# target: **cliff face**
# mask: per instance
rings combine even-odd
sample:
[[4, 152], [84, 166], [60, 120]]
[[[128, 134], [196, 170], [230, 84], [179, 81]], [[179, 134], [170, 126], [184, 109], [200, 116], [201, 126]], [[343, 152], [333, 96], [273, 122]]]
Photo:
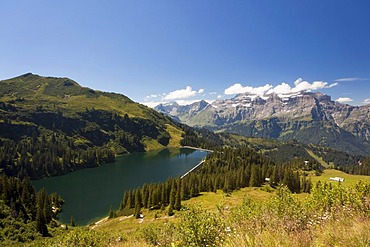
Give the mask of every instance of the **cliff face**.
[[268, 97], [261, 97], [245, 94], [238, 95], [231, 99], [216, 101], [210, 104], [204, 101], [185, 106], [180, 106], [175, 103], [156, 106], [156, 110], [174, 117], [182, 122], [192, 126], [204, 127], [212, 130], [223, 131], [249, 136], [269, 138], [275, 138], [283, 140], [295, 139], [304, 143], [311, 143], [329, 146], [349, 152], [353, 152], [361, 154], [368, 154], [370, 150], [370, 105], [358, 107], [339, 103], [331, 100], [330, 96], [320, 93], [310, 93], [306, 92], [292, 95], [279, 95], [273, 94]]

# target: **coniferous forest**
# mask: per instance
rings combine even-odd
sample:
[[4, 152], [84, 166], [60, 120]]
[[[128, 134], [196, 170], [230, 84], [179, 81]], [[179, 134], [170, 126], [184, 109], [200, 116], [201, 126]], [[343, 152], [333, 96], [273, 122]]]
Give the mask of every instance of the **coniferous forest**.
[[303, 160], [299, 159], [283, 164], [278, 165], [273, 162], [264, 156], [246, 147], [240, 148], [226, 148], [218, 149], [208, 155], [203, 165], [194, 171], [182, 178], [170, 178], [166, 182], [162, 183], [145, 184], [140, 188], [125, 191], [121, 204], [117, 212], [110, 211], [110, 217], [125, 214], [125, 215], [134, 214], [138, 219], [141, 208], [150, 209], [165, 209], [169, 205], [168, 212], [170, 216], [174, 214], [174, 210], [181, 210], [181, 201], [199, 196], [201, 192], [215, 192], [221, 190], [227, 194], [239, 189], [247, 187], [259, 187], [266, 183], [272, 187], [276, 187], [280, 184], [286, 185], [291, 192], [297, 193], [304, 192], [309, 193], [313, 184], [307, 176], [306, 171], [313, 171], [320, 172], [320, 165], [316, 162], [311, 160], [308, 166]]
[[0, 242], [7, 244], [14, 242], [28, 242], [33, 240], [39, 236], [49, 236], [48, 226], [58, 227], [58, 223], [56, 222], [57, 216], [61, 209], [63, 202], [62, 198], [55, 193], [49, 194], [43, 189], [37, 192], [35, 190], [28, 178], [22, 179], [7, 176], [3, 174], [0, 177]]

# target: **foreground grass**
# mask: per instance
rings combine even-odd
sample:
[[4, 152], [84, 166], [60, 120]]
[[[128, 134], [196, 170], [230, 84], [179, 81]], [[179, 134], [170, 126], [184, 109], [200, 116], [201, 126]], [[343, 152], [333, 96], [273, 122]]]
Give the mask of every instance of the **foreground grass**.
[[[273, 190], [269, 187], [261, 188], [245, 188], [227, 195], [221, 191], [203, 193], [198, 197], [183, 202], [183, 210], [175, 212], [174, 216], [169, 217], [166, 210], [143, 210], [144, 218], [140, 219], [124, 216], [104, 221], [96, 225], [91, 225], [87, 227], [77, 227], [55, 233], [53, 238], [39, 240], [34, 242], [30, 246], [233, 246], [363, 246], [370, 246], [370, 177], [344, 174], [339, 171], [327, 170], [317, 180], [312, 177], [315, 182], [319, 180], [323, 183], [318, 187], [314, 186], [312, 193], [295, 195], [283, 187]], [[330, 176], [340, 176], [346, 179], [344, 183], [323, 184]], [[360, 179], [369, 181], [355, 184]]]

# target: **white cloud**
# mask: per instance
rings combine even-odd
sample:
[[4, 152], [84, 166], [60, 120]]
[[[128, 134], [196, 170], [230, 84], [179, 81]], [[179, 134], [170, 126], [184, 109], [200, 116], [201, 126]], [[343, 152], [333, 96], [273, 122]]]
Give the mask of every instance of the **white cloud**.
[[283, 83], [280, 84], [273, 88], [269, 90], [266, 94], [270, 94], [274, 93], [279, 94], [286, 94], [286, 93], [291, 91], [291, 89], [290, 85], [287, 85], [289, 84], [283, 82]]
[[361, 103], [366, 104], [370, 104], [370, 98], [368, 98], [366, 99]]
[[158, 95], [152, 94], [145, 97], [147, 99], [160, 97], [161, 95], [160, 94]]
[[300, 78], [294, 82], [294, 87], [292, 87], [288, 84], [284, 82], [274, 87], [272, 85], [268, 84], [259, 87], [243, 86], [241, 84], [237, 83], [231, 86], [225, 90], [225, 94], [229, 95], [233, 94], [248, 93], [254, 95], [263, 96], [268, 95], [273, 93], [286, 95], [291, 94], [298, 93], [306, 91], [310, 91], [333, 87], [339, 84], [337, 83], [329, 84], [328, 82], [320, 81], [315, 81], [311, 83], [307, 82]]
[[328, 85], [328, 83], [323, 81], [315, 81], [312, 83], [306, 82], [308, 81], [303, 81], [301, 77], [294, 82], [295, 87], [291, 89], [291, 92], [294, 93], [306, 91], [319, 90], [319, 89], [330, 88], [335, 86], [339, 84], [335, 83]]
[[199, 99], [189, 99], [196, 96], [200, 96], [201, 96], [203, 93], [205, 97], [206, 94], [204, 94], [205, 90], [204, 88], [199, 89], [198, 91], [194, 90], [193, 90], [191, 86], [186, 86], [186, 88], [184, 89], [179, 89], [168, 93], [156, 94], [152, 94], [145, 97], [142, 103], [143, 104], [153, 108], [154, 107], [162, 103], [167, 103], [172, 101], [176, 101], [177, 103], [181, 105], [190, 104], [201, 100], [197, 97]]
[[220, 99], [222, 98], [222, 95], [218, 95], [217, 98]]
[[351, 98], [345, 97], [341, 97], [335, 100], [336, 101], [340, 103], [348, 103], [353, 101], [353, 99]]
[[359, 81], [363, 81], [370, 80], [370, 78], [365, 78], [353, 77], [350, 77], [346, 78], [339, 78], [334, 81], [341, 82], [346, 82]]
[[196, 95], [197, 91], [192, 90], [192, 87], [188, 86], [184, 89], [175, 90], [175, 91], [169, 93], [163, 97], [163, 100], [170, 100], [183, 99], [192, 97]]
[[274, 86], [267, 84], [263, 86], [257, 87], [245, 86], [245, 87], [238, 83], [237, 83], [233, 85], [226, 89], [225, 89], [224, 93], [227, 95], [237, 94], [244, 93], [248, 93], [262, 96], [269, 90]]

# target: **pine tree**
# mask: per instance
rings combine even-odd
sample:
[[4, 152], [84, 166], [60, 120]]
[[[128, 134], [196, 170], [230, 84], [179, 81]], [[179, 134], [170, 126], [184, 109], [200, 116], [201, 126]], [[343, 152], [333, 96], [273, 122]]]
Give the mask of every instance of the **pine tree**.
[[168, 216], [170, 216], [174, 215], [173, 208], [173, 207], [170, 203], [168, 210]]
[[140, 218], [142, 204], [141, 191], [138, 187], [135, 191], [135, 206], [134, 215], [136, 219]]
[[174, 209], [175, 199], [176, 193], [175, 182], [176, 181], [172, 180], [170, 192], [170, 197], [168, 211], [168, 215], [171, 216], [174, 214], [173, 209]]
[[149, 196], [149, 190], [148, 185], [144, 184], [142, 188], [142, 204], [144, 205], [141, 205], [145, 208], [148, 208]]
[[187, 186], [187, 180], [188, 179], [184, 178], [181, 183], [181, 200], [185, 200], [189, 198], [189, 194]]
[[133, 208], [134, 202], [134, 197], [132, 189], [131, 191], [130, 189], [127, 193], [127, 201], [125, 207], [127, 209]]
[[115, 214], [115, 212], [111, 209], [113, 208], [110, 208], [108, 218], [111, 219], [116, 217]]
[[250, 187], [255, 187], [260, 186], [259, 182], [258, 173], [257, 165], [252, 165], [251, 170], [251, 174], [249, 184]]
[[43, 238], [44, 237], [48, 236], [48, 230], [46, 224], [46, 222], [43, 210], [40, 206], [37, 207], [36, 220], [36, 228], [38, 232], [42, 234]]
[[284, 172], [284, 175], [282, 183], [288, 187], [291, 192], [294, 192], [295, 190], [295, 182], [294, 175], [291, 168], [287, 167]]
[[46, 193], [45, 188], [41, 189], [37, 195], [37, 204], [36, 221], [36, 225], [37, 231], [41, 233], [43, 237], [48, 236], [48, 230], [46, 225], [48, 222], [48, 218], [49, 216], [47, 211], [48, 209], [44, 207], [48, 205], [47, 200], [48, 195]]
[[134, 216], [136, 219], [140, 218], [141, 211], [141, 207], [139, 203], [136, 204], [135, 202]]
[[229, 176], [225, 176], [224, 180], [224, 184], [222, 189], [224, 193], [228, 195], [231, 191], [230, 187], [229, 178], [230, 180]]
[[178, 178], [177, 183], [176, 193], [175, 200], [174, 209], [176, 210], [180, 210], [182, 206], [181, 203], [181, 180], [179, 179]]
[[70, 221], [70, 225], [73, 227], [75, 227], [75, 221], [73, 216], [71, 216]]
[[165, 184], [162, 184], [160, 185], [161, 193], [160, 201], [161, 205], [161, 210], [164, 210], [166, 205], [166, 191]]
[[128, 193], [125, 189], [124, 194], [122, 200], [120, 204], [120, 211], [121, 211], [126, 207], [128, 199]]

